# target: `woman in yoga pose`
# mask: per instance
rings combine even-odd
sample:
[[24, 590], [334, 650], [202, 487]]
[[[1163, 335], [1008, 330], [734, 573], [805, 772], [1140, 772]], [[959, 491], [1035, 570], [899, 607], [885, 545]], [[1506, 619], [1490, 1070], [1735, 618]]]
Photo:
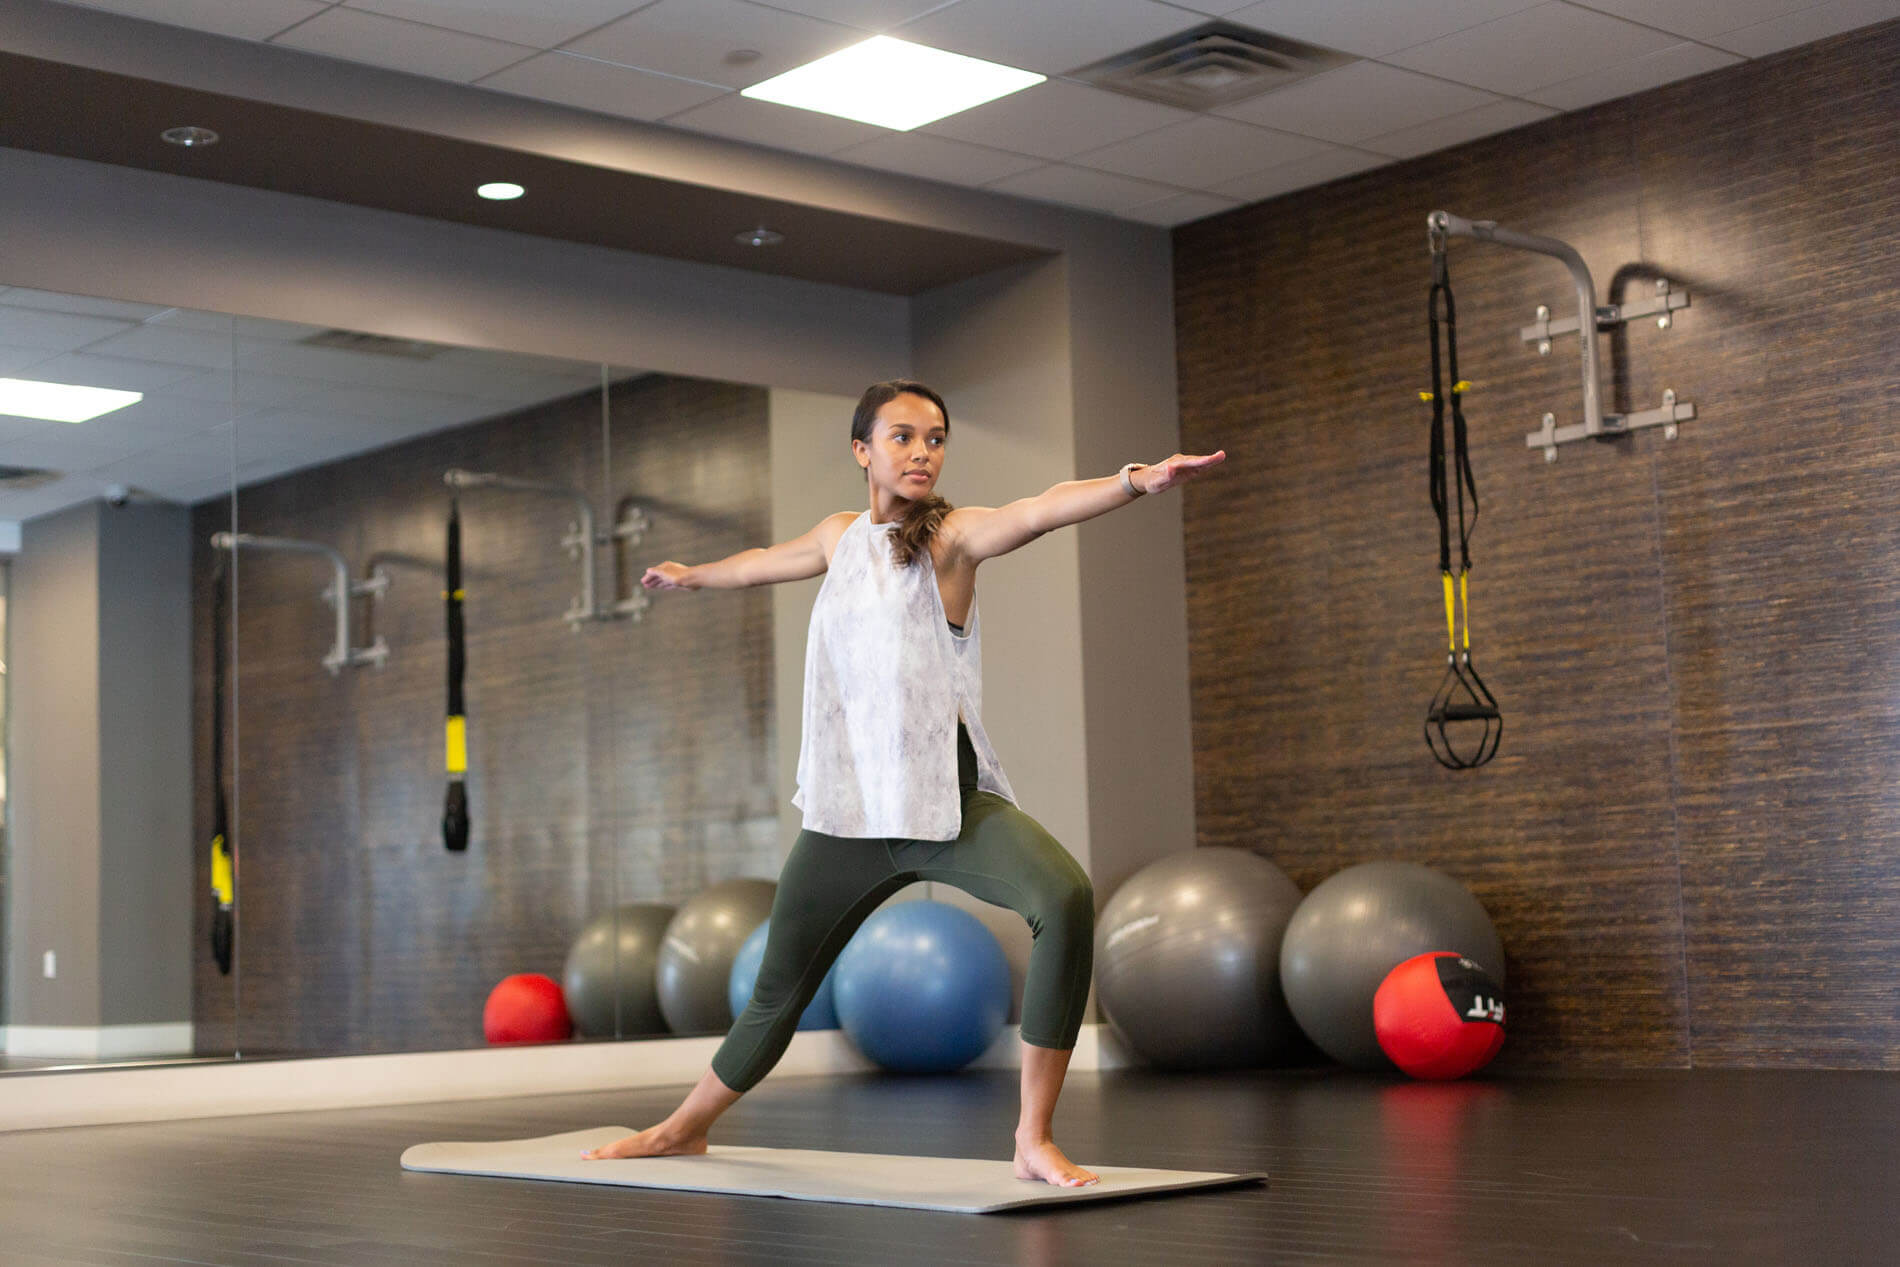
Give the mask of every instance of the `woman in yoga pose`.
[[1174, 486], [1224, 460], [1224, 452], [1125, 466], [1117, 476], [1067, 482], [999, 508], [953, 508], [934, 493], [946, 450], [950, 424], [941, 397], [922, 384], [900, 379], [868, 388], [854, 414], [850, 446], [867, 479], [869, 508], [833, 514], [791, 541], [692, 567], [668, 561], [648, 568], [641, 583], [651, 590], [749, 587], [827, 575], [811, 613], [797, 797], [804, 825], [781, 874], [755, 992], [697, 1085], [667, 1120], [583, 1156], [598, 1159], [704, 1152], [710, 1125], [775, 1065], [829, 967], [863, 919], [899, 888], [919, 880], [943, 882], [1024, 915], [1034, 935], [1023, 997], [1021, 1103], [1014, 1162], [1016, 1176], [1067, 1186], [1094, 1183], [1097, 1176], [1071, 1162], [1052, 1140], [1052, 1118], [1086, 1003], [1092, 965], [1093, 896], [1087, 875], [1061, 845], [1019, 808], [980, 721], [980, 644], [975, 597], [976, 567], [1048, 533]]

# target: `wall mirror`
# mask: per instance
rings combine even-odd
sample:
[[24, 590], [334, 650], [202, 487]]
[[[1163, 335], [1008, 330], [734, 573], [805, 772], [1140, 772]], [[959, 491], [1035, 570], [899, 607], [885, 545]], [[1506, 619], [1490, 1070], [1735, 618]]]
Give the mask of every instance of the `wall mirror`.
[[[589, 976], [577, 1040], [614, 1040], [676, 1032], [651, 1013], [651, 962], [665, 911], [721, 879], [775, 874], [779, 827], [772, 604], [760, 590], [650, 603], [637, 581], [650, 560], [714, 558], [765, 541], [773, 528], [768, 390], [649, 371], [88, 297], [0, 290], [0, 375], [137, 392], [139, 398], [81, 424], [0, 415], [0, 524], [19, 526], [7, 567], [4, 942], [5, 1069], [480, 1047], [489, 992], [516, 973], [565, 981], [572, 956]], [[60, 593], [93, 593], [91, 613], [53, 615]], [[86, 691], [105, 702], [88, 734]]]

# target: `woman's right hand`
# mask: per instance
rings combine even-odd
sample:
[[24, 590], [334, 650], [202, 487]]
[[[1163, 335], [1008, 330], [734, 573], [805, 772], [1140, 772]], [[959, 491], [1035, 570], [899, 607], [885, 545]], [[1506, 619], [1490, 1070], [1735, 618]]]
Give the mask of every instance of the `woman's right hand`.
[[666, 561], [649, 567], [641, 578], [641, 585], [648, 590], [698, 589], [699, 585], [694, 582], [691, 567], [670, 561]]

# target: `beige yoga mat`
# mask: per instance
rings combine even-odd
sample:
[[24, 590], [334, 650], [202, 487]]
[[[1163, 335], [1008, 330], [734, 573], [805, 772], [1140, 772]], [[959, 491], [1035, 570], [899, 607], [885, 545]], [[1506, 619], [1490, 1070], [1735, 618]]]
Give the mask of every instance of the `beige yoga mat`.
[[871, 1154], [718, 1145], [698, 1156], [587, 1161], [580, 1154], [633, 1133], [625, 1127], [608, 1126], [531, 1139], [418, 1144], [404, 1151], [400, 1163], [407, 1170], [903, 1207], [954, 1212], [985, 1213], [1026, 1206], [1097, 1200], [1265, 1181], [1265, 1173], [1232, 1174], [1090, 1165], [1101, 1177], [1099, 1184], [1073, 1189], [1014, 1178], [1011, 1161]]

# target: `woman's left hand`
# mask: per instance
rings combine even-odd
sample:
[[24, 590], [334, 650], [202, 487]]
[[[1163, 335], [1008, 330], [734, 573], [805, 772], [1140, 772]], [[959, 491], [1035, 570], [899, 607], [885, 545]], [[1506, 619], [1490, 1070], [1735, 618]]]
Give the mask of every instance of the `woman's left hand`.
[[1131, 474], [1131, 481], [1138, 483], [1145, 493], [1159, 493], [1195, 477], [1225, 461], [1224, 449], [1209, 455], [1187, 455], [1178, 453], [1163, 461], [1146, 467]]

